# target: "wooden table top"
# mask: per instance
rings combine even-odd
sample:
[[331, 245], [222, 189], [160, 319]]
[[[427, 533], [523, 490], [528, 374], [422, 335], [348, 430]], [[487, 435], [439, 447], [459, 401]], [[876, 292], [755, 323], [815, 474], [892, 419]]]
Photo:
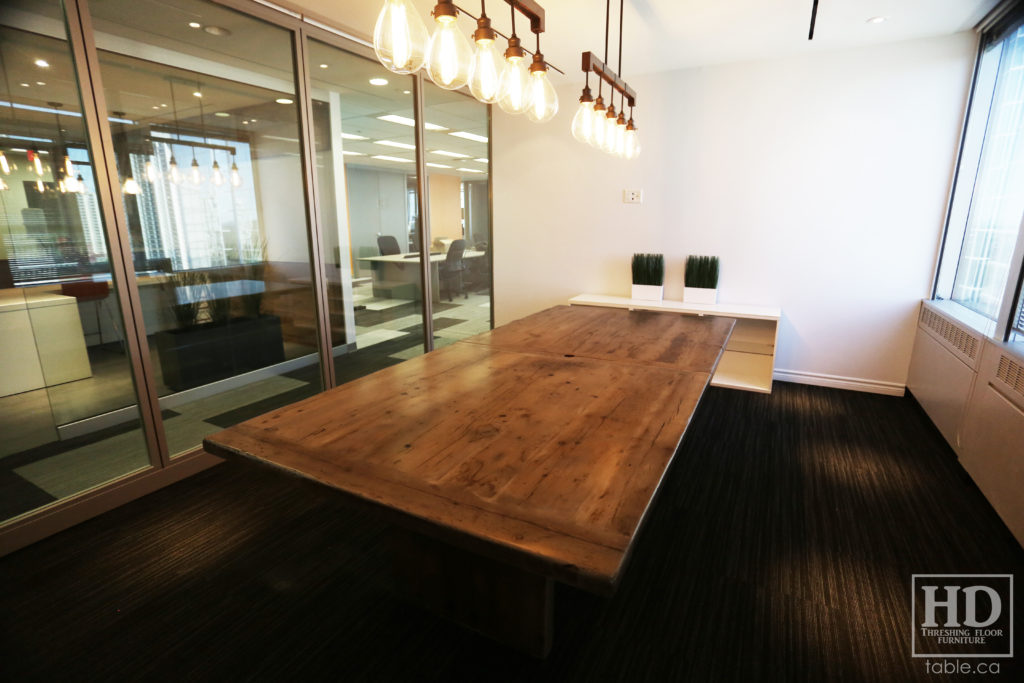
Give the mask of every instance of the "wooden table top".
[[381, 508], [409, 527], [516, 566], [599, 593], [613, 591], [639, 527], [731, 333], [734, 320], [659, 313], [560, 306], [410, 360], [250, 420], [206, 438], [203, 446], [213, 454], [245, 457], [319, 482]]

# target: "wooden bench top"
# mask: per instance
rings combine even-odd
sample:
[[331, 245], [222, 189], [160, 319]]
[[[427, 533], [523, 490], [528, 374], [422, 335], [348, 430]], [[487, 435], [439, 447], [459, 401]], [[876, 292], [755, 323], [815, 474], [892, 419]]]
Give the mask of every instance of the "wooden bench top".
[[253, 419], [208, 437], [203, 444], [211, 454], [246, 457], [316, 481], [384, 509], [413, 529], [540, 574], [599, 593], [613, 591], [639, 527], [731, 333], [734, 321], [645, 312], [560, 306], [410, 360]]

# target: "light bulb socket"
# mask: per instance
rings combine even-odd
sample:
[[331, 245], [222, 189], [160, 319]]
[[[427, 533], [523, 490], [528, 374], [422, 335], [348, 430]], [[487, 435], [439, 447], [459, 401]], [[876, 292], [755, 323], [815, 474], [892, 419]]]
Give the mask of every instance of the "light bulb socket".
[[[448, 21], [454, 21], [458, 16], [458, 10], [455, 6], [452, 0], [439, 0], [432, 11], [432, 15], [437, 22], [442, 23], [448, 23]], [[448, 18], [447, 20], [442, 18]]]
[[589, 87], [585, 87], [582, 92], [581, 96], [578, 100], [582, 103], [587, 102], [594, 102], [591, 91]]
[[538, 51], [533, 55], [533, 59], [529, 69], [530, 73], [543, 72], [547, 72], [547, 65], [542, 54]]
[[616, 118], [615, 108], [613, 104], [607, 108], [606, 118], [612, 119]]
[[490, 18], [483, 14], [477, 21], [477, 28], [473, 35], [474, 41], [478, 43], [482, 41], [494, 41], [497, 35], [495, 31], [491, 26], [491, 22]]
[[636, 125], [635, 127], [634, 121], [631, 117], [628, 121], [626, 126], [626, 130], [629, 131], [635, 131], [636, 129]]
[[624, 114], [624, 112], [620, 112], [617, 118], [616, 125], [619, 126], [625, 126], [626, 124], [626, 120]]
[[513, 35], [508, 41], [508, 46], [503, 56], [508, 60], [514, 58], [525, 58], [525, 52], [521, 46], [521, 41], [517, 36]]
[[198, 161], [194, 158], [191, 163], [191, 168], [198, 170], [199, 166]]
[[603, 99], [603, 98], [600, 94], [595, 101], [594, 111], [605, 111], [606, 108]]

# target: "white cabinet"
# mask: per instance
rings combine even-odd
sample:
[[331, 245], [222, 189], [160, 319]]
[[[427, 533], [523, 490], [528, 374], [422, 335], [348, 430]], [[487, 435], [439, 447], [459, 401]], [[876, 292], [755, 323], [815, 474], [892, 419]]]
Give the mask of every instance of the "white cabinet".
[[764, 393], [771, 393], [778, 328], [781, 312], [779, 308], [729, 304], [690, 304], [672, 300], [651, 301], [603, 295], [581, 294], [569, 300], [570, 305], [587, 305], [642, 310], [663, 311], [702, 316], [707, 315], [733, 318], [737, 321], [733, 331], [710, 385]]

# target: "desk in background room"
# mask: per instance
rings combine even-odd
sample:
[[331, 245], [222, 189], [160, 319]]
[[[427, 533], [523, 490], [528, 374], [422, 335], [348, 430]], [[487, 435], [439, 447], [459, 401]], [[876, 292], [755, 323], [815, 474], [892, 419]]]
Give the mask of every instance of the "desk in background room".
[[[361, 257], [356, 260], [373, 264], [373, 296], [384, 298], [395, 298], [418, 300], [420, 287], [419, 270], [420, 254], [415, 252], [382, 256]], [[446, 259], [446, 253], [431, 253], [430, 263], [432, 298], [434, 302], [440, 302], [439, 267]], [[463, 261], [485, 256], [486, 252], [467, 249], [463, 254]]]

